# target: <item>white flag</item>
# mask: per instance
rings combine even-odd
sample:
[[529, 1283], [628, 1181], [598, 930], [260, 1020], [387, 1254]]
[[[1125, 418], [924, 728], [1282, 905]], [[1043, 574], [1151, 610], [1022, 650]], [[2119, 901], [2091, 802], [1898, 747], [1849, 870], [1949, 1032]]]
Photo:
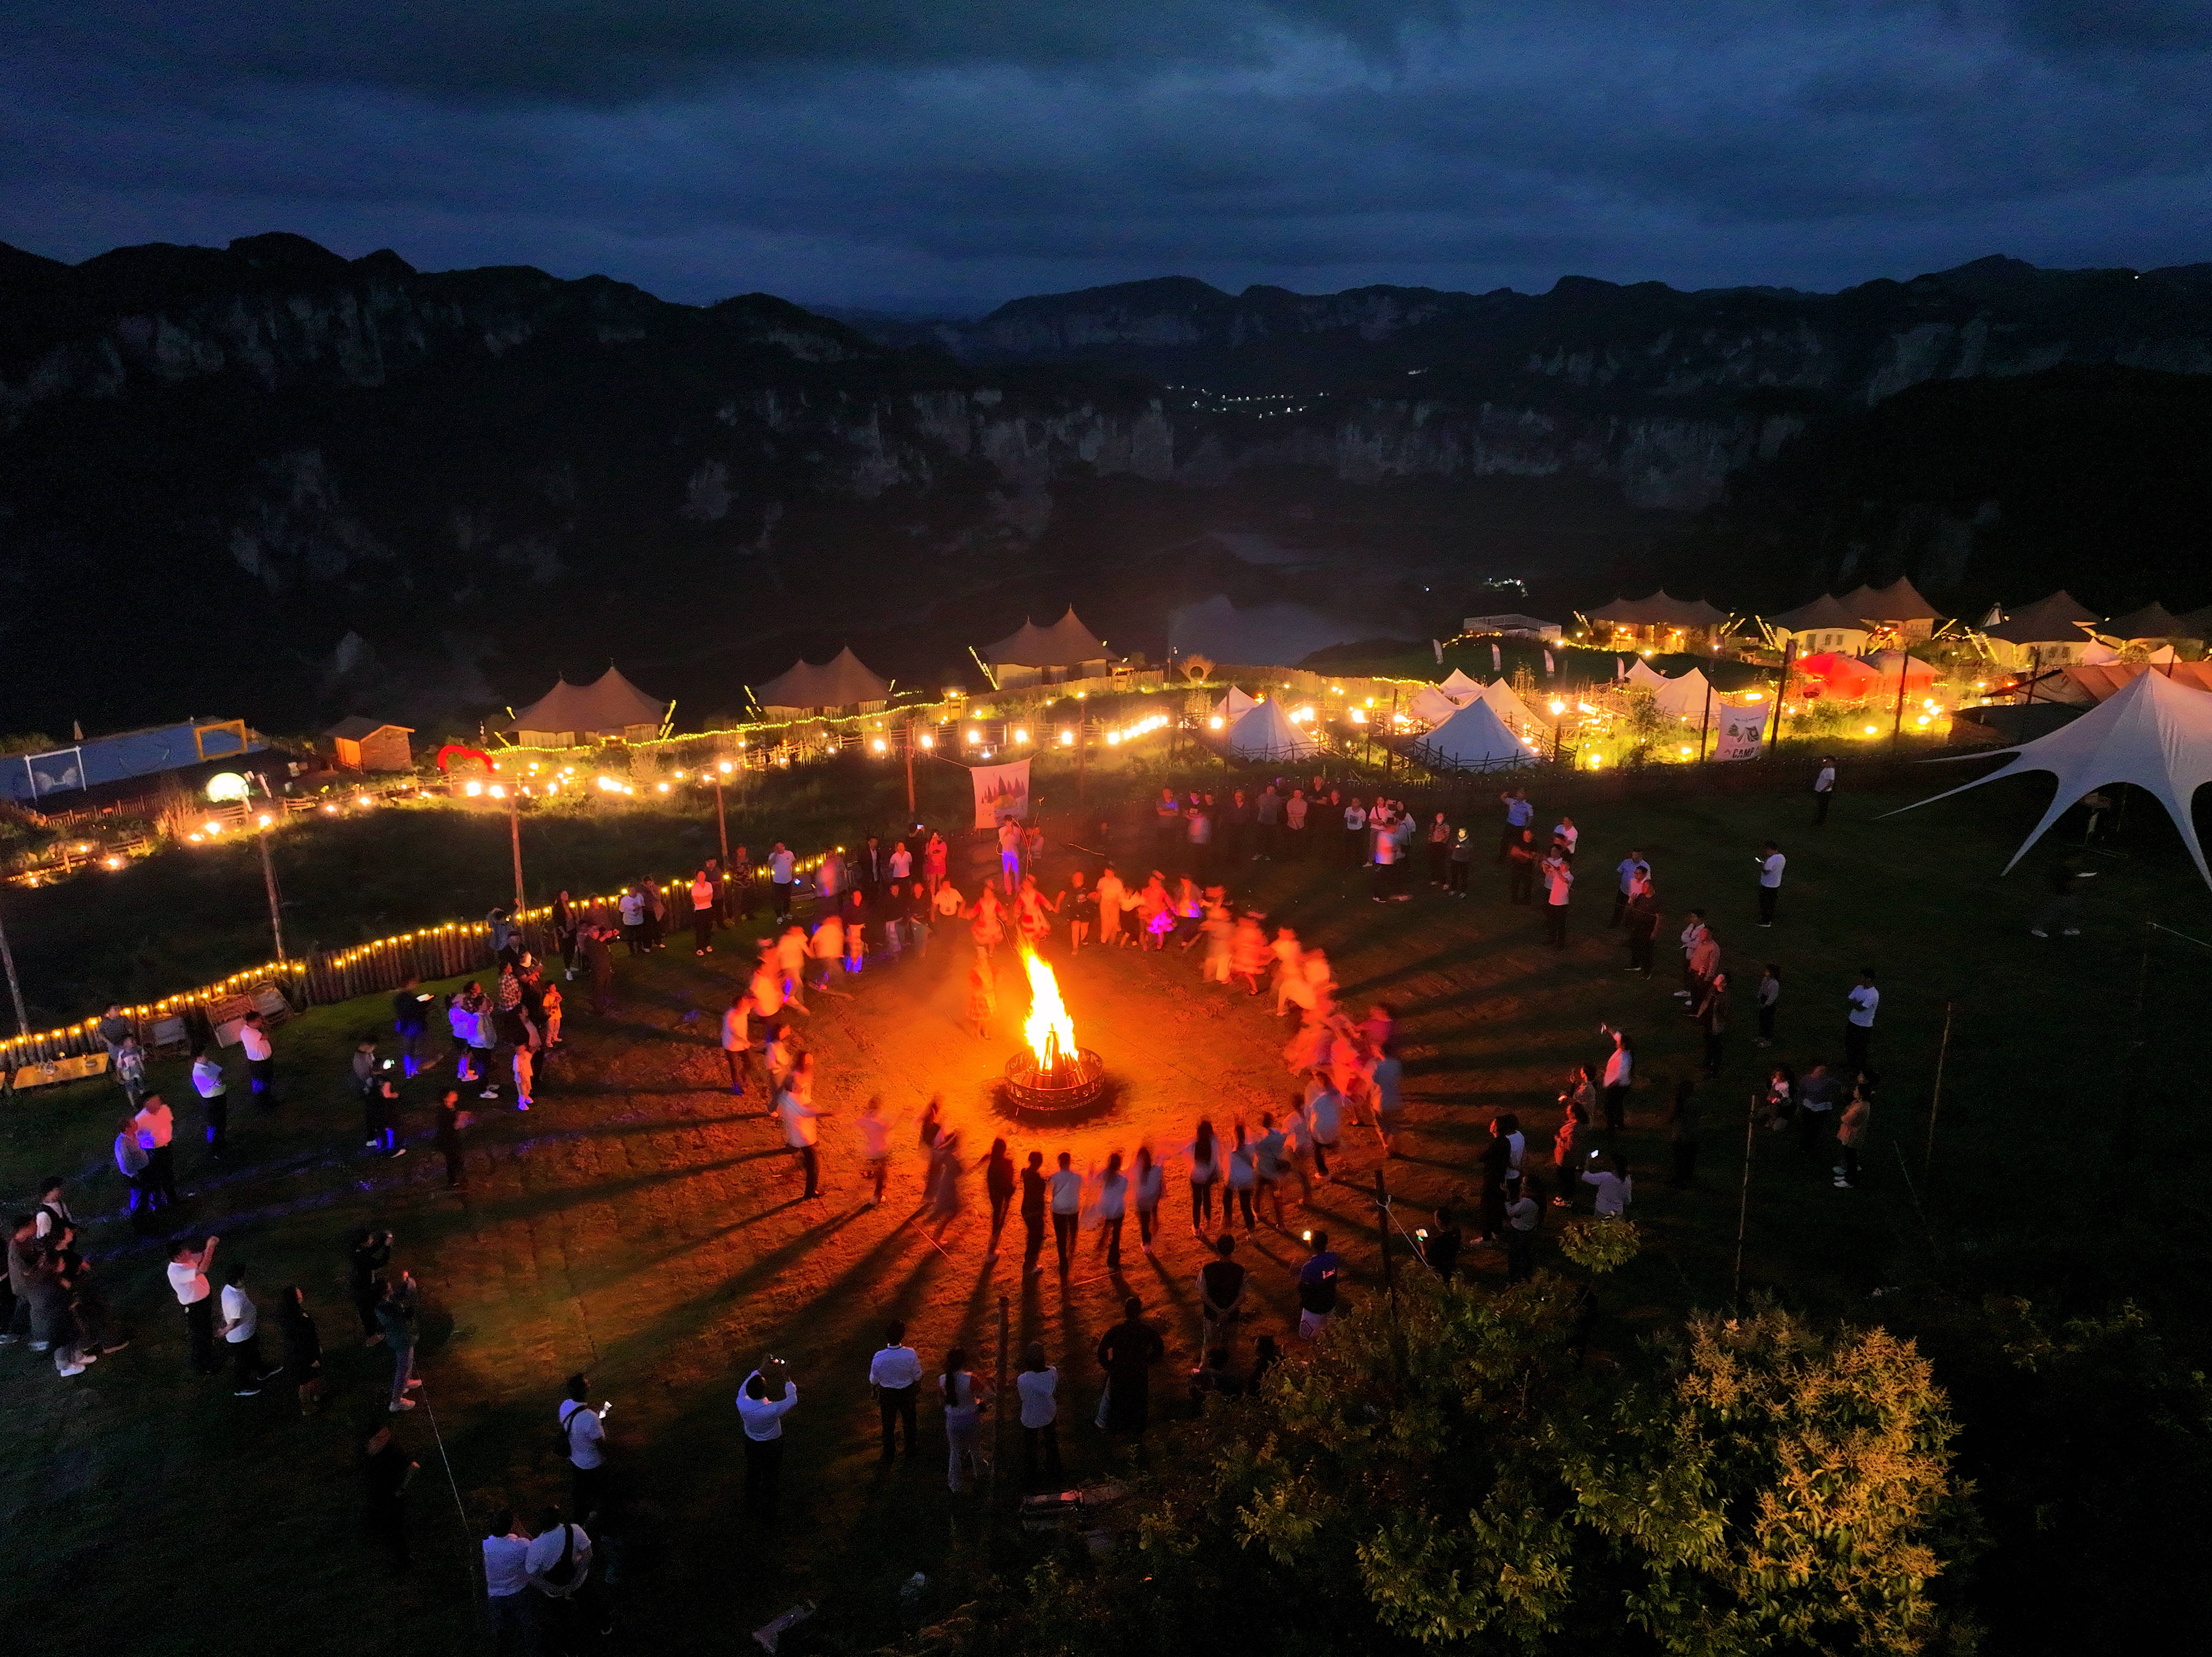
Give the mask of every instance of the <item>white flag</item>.
[[1431, 642], [1437, 665], [1442, 666], [1443, 660], [1441, 643], [1432, 638]]
[[1543, 652], [1545, 670], [1547, 676], [1553, 674], [1556, 671], [1552, 654], [1548, 649]]
[[1492, 661], [1493, 673], [1502, 673], [1502, 658], [1500, 646], [1493, 642], [1490, 648]]

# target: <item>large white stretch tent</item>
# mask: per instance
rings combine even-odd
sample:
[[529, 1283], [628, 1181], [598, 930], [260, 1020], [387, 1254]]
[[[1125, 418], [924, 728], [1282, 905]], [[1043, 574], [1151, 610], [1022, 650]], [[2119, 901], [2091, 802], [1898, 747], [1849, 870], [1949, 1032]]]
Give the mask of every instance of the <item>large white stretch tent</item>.
[[1322, 751], [1322, 744], [1297, 728], [1289, 719], [1279, 701], [1270, 698], [1248, 710], [1231, 725], [1224, 740], [1230, 753], [1237, 758], [1269, 761], [1304, 758]]
[[1482, 770], [1531, 763], [1533, 757], [1528, 748], [1508, 729], [1486, 702], [1475, 700], [1425, 735], [1417, 746], [1425, 762], [1446, 767]]

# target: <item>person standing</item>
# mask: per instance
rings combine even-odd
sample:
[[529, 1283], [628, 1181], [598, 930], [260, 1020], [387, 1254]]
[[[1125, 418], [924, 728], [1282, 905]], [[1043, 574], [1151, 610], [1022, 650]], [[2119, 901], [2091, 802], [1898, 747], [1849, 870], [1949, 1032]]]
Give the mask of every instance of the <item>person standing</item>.
[[1826, 821], [1836, 784], [1836, 765], [1833, 757], [1824, 757], [1820, 759], [1813, 787], [1815, 806], [1814, 825], [1822, 825]]
[[1574, 1195], [1574, 1184], [1578, 1177], [1577, 1154], [1582, 1130], [1589, 1125], [1589, 1106], [1583, 1101], [1590, 1092], [1587, 1066], [1577, 1066], [1582, 1081], [1571, 1093], [1561, 1094], [1564, 1106], [1561, 1122], [1555, 1132], [1553, 1153], [1554, 1175], [1553, 1206], [1571, 1207]]
[[885, 1326], [884, 1344], [871, 1360], [868, 1381], [879, 1407], [882, 1441], [880, 1463], [885, 1466], [893, 1462], [899, 1424], [903, 1422], [906, 1453], [910, 1459], [915, 1452], [916, 1441], [916, 1405], [921, 1367], [917, 1351], [905, 1343], [905, 1325], [895, 1319]]
[[720, 892], [706, 868], [702, 868], [696, 874], [690, 889], [696, 957], [713, 953], [713, 940], [719, 905]]
[[774, 844], [768, 860], [774, 900], [775, 922], [779, 926], [788, 925], [791, 917], [795, 872], [795, 858], [781, 841]]
[[1755, 995], [1758, 1033], [1755, 1041], [1758, 1046], [1764, 1048], [1772, 1045], [1781, 986], [1781, 972], [1777, 963], [1765, 963]]
[[132, 1120], [141, 1149], [148, 1158], [143, 1182], [161, 1208], [173, 1205], [178, 1201], [173, 1142], [173, 1123], [171, 1111], [158, 1093], [148, 1095]]
[[567, 1378], [564, 1396], [556, 1410], [562, 1434], [563, 1455], [572, 1468], [573, 1508], [586, 1520], [596, 1523], [606, 1507], [607, 1471], [605, 1451], [604, 1416], [609, 1406], [604, 1404], [595, 1410], [589, 1403], [589, 1378], [580, 1373]]
[[579, 936], [592, 986], [593, 1011], [599, 1016], [606, 1016], [612, 1009], [613, 959], [611, 930], [604, 923], [586, 926]]
[[1717, 1075], [1721, 1066], [1729, 1014], [1729, 979], [1725, 972], [1714, 972], [1693, 1014], [1704, 1035], [1704, 1069], [1707, 1075]]
[[820, 1115], [811, 1105], [813, 1055], [802, 1053], [776, 1099], [776, 1112], [782, 1123], [788, 1148], [798, 1154], [805, 1178], [802, 1201], [819, 1197], [818, 1119]]
[[1534, 808], [1527, 798], [1525, 789], [1516, 788], [1501, 794], [1499, 797], [1506, 810], [1498, 860], [1501, 863], [1506, 862], [1512, 846], [1523, 842], [1532, 831]]
[[1516, 906], [1531, 903], [1540, 858], [1534, 842], [1533, 831], [1523, 828], [1510, 844], [1502, 859], [1509, 867], [1509, 902]]
[[[1190, 1160], [1191, 1230], [1193, 1237], [1202, 1237], [1201, 1227], [1212, 1227], [1214, 1187], [1220, 1179], [1219, 1148], [1210, 1119], [1202, 1118], [1198, 1123], [1193, 1142], [1184, 1148]], [[1228, 1220], [1225, 1207], [1223, 1220]]]
[[879, 1206], [884, 1199], [890, 1156], [890, 1123], [883, 1116], [881, 1095], [871, 1095], [856, 1122], [862, 1137], [863, 1180], [872, 1187], [872, 1195], [866, 1200], [865, 1207]]
[[1569, 905], [1575, 876], [1563, 847], [1557, 842], [1540, 868], [1546, 892], [1546, 941], [1553, 947], [1565, 947]]
[[255, 1103], [265, 1109], [275, 1106], [273, 1044], [268, 1033], [263, 1016], [258, 1010], [247, 1014], [240, 1028], [240, 1041], [247, 1062], [250, 1093]]
[[383, 1299], [384, 1271], [391, 1261], [394, 1234], [363, 1228], [357, 1234], [350, 1247], [349, 1262], [350, 1295], [362, 1328], [365, 1345], [374, 1346], [384, 1339], [377, 1313]]
[[1347, 866], [1357, 869], [1369, 861], [1368, 814], [1358, 797], [1352, 797], [1344, 808], [1342, 813], [1345, 852]]
[[438, 1108], [434, 1131], [435, 1143], [444, 1161], [447, 1189], [465, 1191], [467, 1185], [463, 1133], [471, 1118], [462, 1107], [457, 1089], [446, 1089]]
[[1254, 1197], [1257, 1184], [1257, 1148], [1248, 1142], [1245, 1126], [1240, 1118], [1234, 1126], [1234, 1140], [1226, 1157], [1227, 1184], [1224, 1203], [1224, 1229], [1234, 1224], [1235, 1212], [1240, 1207], [1247, 1235], [1255, 1230]]
[[1165, 1346], [1158, 1333], [1142, 1319], [1142, 1301], [1133, 1295], [1123, 1301], [1124, 1320], [1109, 1329], [1097, 1343], [1097, 1358], [1107, 1374], [1106, 1396], [1102, 1401], [1102, 1425], [1111, 1433], [1142, 1433], [1149, 1422], [1149, 1369], [1164, 1356]]
[[1285, 841], [1283, 855], [1286, 861], [1301, 862], [1306, 856], [1306, 835], [1310, 807], [1310, 803], [1302, 789], [1294, 787], [1283, 808]]
[[1759, 925], [1768, 929], [1773, 924], [1786, 859], [1776, 843], [1770, 839], [1763, 844], [1757, 858], [1759, 868]]
[[1000, 1241], [1017, 1187], [1016, 1171], [1004, 1136], [994, 1138], [987, 1158], [985, 1170], [986, 1190], [991, 1212], [990, 1234], [987, 1258], [995, 1258], [999, 1252]]
[[1200, 1269], [1197, 1277], [1200, 1319], [1200, 1351], [1233, 1351], [1249, 1276], [1246, 1268], [1234, 1261], [1235, 1239], [1225, 1232], [1214, 1244], [1214, 1258]]
[[1455, 831], [1449, 847], [1447, 857], [1447, 895], [1463, 899], [1467, 896], [1471, 858], [1471, 846], [1467, 828], [1462, 827]]
[[220, 1238], [210, 1234], [197, 1251], [187, 1242], [179, 1241], [171, 1251], [167, 1270], [168, 1281], [185, 1314], [191, 1365], [201, 1374], [216, 1374], [222, 1367], [215, 1353], [216, 1305], [207, 1272], [214, 1259]]
[[1621, 1217], [1632, 1198], [1632, 1181], [1625, 1156], [1616, 1151], [1611, 1160], [1611, 1170], [1593, 1170], [1583, 1174], [1583, 1182], [1596, 1188], [1595, 1211], [1599, 1218]]
[[558, 1653], [572, 1649], [580, 1603], [589, 1582], [593, 1549], [591, 1538], [580, 1524], [565, 1520], [557, 1508], [549, 1508], [542, 1512], [539, 1534], [530, 1543], [525, 1556], [529, 1582], [542, 1599], [536, 1608], [544, 1618], [543, 1639], [546, 1648]]
[[154, 1229], [153, 1215], [156, 1196], [148, 1178], [150, 1161], [141, 1144], [134, 1119], [123, 1118], [112, 1149], [117, 1167], [126, 1182], [128, 1209], [133, 1231], [141, 1237], [149, 1235]]
[[1502, 1237], [1508, 1265], [1508, 1282], [1524, 1282], [1533, 1276], [1534, 1241], [1540, 1212], [1539, 1203], [1529, 1194], [1522, 1177], [1516, 1173], [1505, 1182]]
[[1626, 917], [1627, 924], [1629, 958], [1628, 971], [1649, 978], [1651, 975], [1653, 949], [1661, 917], [1652, 882], [1648, 874], [1638, 877], [1626, 905]]
[[1042, 1474], [1047, 1481], [1056, 1485], [1065, 1477], [1056, 1432], [1058, 1370], [1048, 1362], [1042, 1343], [1032, 1342], [1026, 1347], [1016, 1382], [1024, 1444], [1024, 1483], [1032, 1486], [1038, 1481], [1042, 1450]]
[[217, 1331], [228, 1348], [234, 1371], [234, 1397], [258, 1397], [263, 1381], [278, 1373], [278, 1366], [264, 1368], [258, 1334], [258, 1308], [246, 1286], [246, 1270], [242, 1264], [229, 1267], [221, 1297], [222, 1322]]
[[203, 1047], [191, 1057], [191, 1076], [194, 1089], [201, 1101], [204, 1142], [210, 1157], [219, 1161], [227, 1150], [228, 1101], [227, 1081], [221, 1059], [209, 1049]]
[[948, 1485], [953, 1495], [966, 1493], [969, 1478], [983, 1471], [980, 1450], [980, 1417], [990, 1398], [989, 1392], [966, 1367], [967, 1356], [963, 1347], [951, 1348], [938, 1381], [948, 1444]]
[[1866, 966], [1860, 970], [1858, 984], [1847, 993], [1847, 1021], [1844, 1033], [1846, 1069], [1853, 1081], [1867, 1069], [1872, 1030], [1881, 999], [1873, 968]]
[[1340, 1258], [1330, 1248], [1328, 1234], [1323, 1230], [1312, 1233], [1308, 1240], [1310, 1257], [1297, 1273], [1297, 1285], [1300, 1310], [1298, 1332], [1302, 1340], [1316, 1341], [1329, 1325], [1336, 1311], [1338, 1279], [1340, 1270]]
[[1453, 1279], [1464, 1242], [1463, 1234], [1456, 1224], [1454, 1210], [1448, 1204], [1433, 1210], [1433, 1228], [1424, 1234], [1417, 1232], [1416, 1240], [1423, 1260], [1435, 1271], [1442, 1282], [1449, 1283]]
[[1609, 928], [1617, 927], [1622, 923], [1638, 879], [1649, 878], [1650, 867], [1638, 850], [1632, 849], [1617, 867], [1619, 880]]
[[1398, 843], [1386, 824], [1375, 834], [1371, 857], [1374, 868], [1370, 892], [1371, 900], [1378, 904], [1391, 901], [1396, 894]]
[[411, 1564], [405, 1526], [404, 1495], [420, 1466], [397, 1446], [388, 1424], [379, 1424], [367, 1433], [363, 1441], [363, 1466], [370, 1534], [388, 1551], [394, 1575], [405, 1573]]
[[1677, 1081], [1669, 1110], [1662, 1121], [1668, 1130], [1673, 1161], [1672, 1185], [1678, 1189], [1686, 1189], [1695, 1184], [1695, 1166], [1698, 1144], [1697, 1103], [1693, 1081], [1686, 1076]]
[[279, 1323], [284, 1343], [286, 1376], [294, 1386], [303, 1417], [313, 1414], [323, 1397], [320, 1337], [313, 1318], [306, 1307], [303, 1292], [295, 1285], [285, 1288], [280, 1302]]
[[1798, 1087], [1796, 1116], [1802, 1148], [1809, 1159], [1820, 1156], [1820, 1141], [1833, 1120], [1839, 1091], [1836, 1079], [1824, 1064], [1815, 1064], [1808, 1069]]
[[1148, 1144], [1140, 1143], [1135, 1151], [1131, 1178], [1130, 1197], [1139, 1222], [1140, 1246], [1148, 1258], [1153, 1258], [1152, 1239], [1158, 1221], [1158, 1208], [1164, 1192], [1164, 1171], [1153, 1158]]
[[1860, 1147], [1870, 1118], [1870, 1103], [1863, 1080], [1852, 1087], [1851, 1098], [1838, 1124], [1836, 1136], [1840, 1159], [1834, 1170], [1833, 1185], [1839, 1189], [1853, 1189], [1858, 1184], [1860, 1171]]
[[2047, 877], [2049, 897], [2031, 927], [2031, 936], [2047, 939], [2055, 927], [2063, 936], [2080, 936], [2080, 929], [2075, 924], [2078, 903], [2077, 891], [2079, 880], [2093, 877], [2094, 873], [2081, 869], [2079, 853], [2069, 850], [2062, 851], [2049, 868]]
[[734, 994], [720, 1020], [720, 1040], [728, 1072], [731, 1094], [740, 1097], [744, 1093], [745, 1078], [755, 1069], [750, 1024], [754, 1004], [749, 990], [740, 990]]
[[1601, 1032], [1613, 1037], [1615, 1047], [1607, 1061], [1602, 1077], [1602, 1094], [1607, 1135], [1617, 1136], [1622, 1131], [1627, 1096], [1633, 1085], [1634, 1051], [1632, 1040], [1626, 1032], [1601, 1025]]
[[1024, 1277], [1041, 1272], [1039, 1260], [1044, 1235], [1048, 1180], [1042, 1172], [1042, 1153], [1031, 1150], [1020, 1176], [1020, 1212], [1025, 1232], [1024, 1262]]
[[799, 1395], [781, 1360], [769, 1358], [745, 1379], [736, 1403], [744, 1428], [746, 1468], [744, 1498], [746, 1509], [771, 1531], [775, 1524], [780, 1495], [780, 1474], [783, 1451], [782, 1419], [795, 1407]]
[[1072, 1154], [1065, 1150], [1057, 1155], [1057, 1170], [1049, 1179], [1049, 1197], [1059, 1271], [1063, 1279], [1067, 1276], [1074, 1253], [1081, 1207], [1082, 1179], [1072, 1168]]
[[508, 1508], [493, 1513], [481, 1548], [494, 1646], [494, 1657], [525, 1657], [537, 1649], [538, 1642], [527, 1564], [531, 1536]]
[[422, 1383], [413, 1373], [418, 1335], [419, 1291], [410, 1272], [404, 1270], [386, 1282], [377, 1310], [378, 1327], [392, 1357], [393, 1369], [387, 1410], [394, 1414], [414, 1410], [416, 1402], [406, 1395]]

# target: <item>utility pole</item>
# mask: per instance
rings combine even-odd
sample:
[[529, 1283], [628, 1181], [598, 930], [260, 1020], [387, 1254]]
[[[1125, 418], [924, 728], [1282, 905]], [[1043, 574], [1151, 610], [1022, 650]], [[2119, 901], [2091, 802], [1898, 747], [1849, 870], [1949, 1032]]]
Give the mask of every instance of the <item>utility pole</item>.
[[1775, 696], [1771, 740], [1766, 746], [1770, 755], [1778, 750], [1780, 739], [1784, 703], [1786, 699], [1788, 679], [1795, 657], [1795, 639], [1793, 635], [1786, 644]]
[[917, 809], [914, 776], [914, 752], [917, 735], [915, 722], [910, 717], [906, 725], [904, 750], [906, 783], [908, 808], [908, 814], [909, 822], [915, 820]]
[[1705, 763], [1707, 738], [1709, 733], [1712, 697], [1712, 687], [1709, 679], [1705, 691], [1704, 711], [1701, 719], [1698, 759], [1699, 765]]
[[519, 817], [519, 796], [517, 789], [511, 787], [505, 789], [509, 818], [514, 893], [514, 922], [518, 928], [523, 923], [527, 906], [525, 893], [525, 883], [520, 840]]
[[716, 793], [718, 832], [720, 849], [720, 867], [726, 877], [731, 866], [724, 799], [724, 780], [732, 769], [730, 761], [719, 762], [714, 778]]
[[264, 874], [276, 960], [283, 964], [287, 959], [282, 926], [281, 901], [270, 849], [270, 819], [264, 817], [258, 838], [261, 863]]
[[1908, 670], [1911, 658], [1903, 647], [1903, 642], [1900, 637], [1898, 654], [1899, 657], [1898, 691], [1893, 733], [1893, 751], [1901, 744], [1901, 728], [1908, 679]]
[[1085, 785], [1089, 740], [1088, 732], [1089, 722], [1084, 710], [1079, 707], [1076, 734], [1078, 752], [1077, 803], [1079, 811], [1084, 803], [1085, 795]]
[[4, 966], [20, 1037], [28, 1037], [28, 1024], [27, 1010], [10, 947], [8, 941], [3, 923], [0, 923], [0, 963]]

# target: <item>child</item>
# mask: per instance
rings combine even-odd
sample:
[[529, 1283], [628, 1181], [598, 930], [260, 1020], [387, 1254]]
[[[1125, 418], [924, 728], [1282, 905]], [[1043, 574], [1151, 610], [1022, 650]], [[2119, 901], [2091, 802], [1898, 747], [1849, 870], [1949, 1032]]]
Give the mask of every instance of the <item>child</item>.
[[142, 1104], [145, 1093], [145, 1057], [142, 1047], [136, 1035], [125, 1035], [115, 1053], [113, 1065], [116, 1075], [134, 1110]]
[[465, 1082], [478, 1079], [472, 1065], [472, 1048], [471, 1038], [474, 1028], [474, 1020], [464, 991], [448, 996], [447, 1011], [456, 1068], [456, 1080]]
[[1777, 964], [1768, 963], [1763, 967], [1762, 977], [1756, 993], [1758, 1030], [1755, 1045], [1763, 1048], [1771, 1045], [1780, 988], [1780, 971]]
[[558, 1046], [561, 1043], [563, 1001], [556, 984], [548, 984], [544, 988], [542, 1002], [544, 1021], [544, 1043], [549, 1047]]
[[859, 976], [864, 969], [866, 951], [865, 923], [856, 918], [845, 927], [845, 953], [844, 969], [848, 978]]
[[[517, 1094], [516, 1107], [519, 1112], [529, 1112], [532, 1104], [532, 1093], [534, 1069], [532, 1050], [526, 1043], [515, 1047], [514, 1061], [514, 1075]], [[487, 1090], [485, 1097], [495, 1096], [495, 1090]]]
[[978, 1039], [989, 1040], [989, 1026], [995, 1012], [995, 984], [988, 958], [980, 952], [969, 974], [968, 1017], [975, 1025]]
[[471, 1007], [472, 1026], [470, 1039], [475, 1069], [485, 1085], [479, 1096], [487, 1099], [497, 1098], [497, 1087], [490, 1079], [492, 1063], [499, 1041], [495, 1012], [491, 998], [479, 991], [473, 999]]

